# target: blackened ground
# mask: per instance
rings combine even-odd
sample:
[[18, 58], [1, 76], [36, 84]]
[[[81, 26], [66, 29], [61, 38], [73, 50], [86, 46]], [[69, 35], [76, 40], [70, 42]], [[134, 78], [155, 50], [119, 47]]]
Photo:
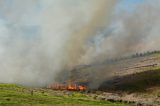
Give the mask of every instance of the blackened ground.
[[151, 70], [139, 73], [137, 73], [130, 75], [119, 77], [115, 77], [102, 83], [99, 88], [99, 90], [108, 91], [120, 91], [137, 92], [144, 92], [148, 89], [154, 87], [160, 86], [160, 69], [155, 69], [157, 70]]

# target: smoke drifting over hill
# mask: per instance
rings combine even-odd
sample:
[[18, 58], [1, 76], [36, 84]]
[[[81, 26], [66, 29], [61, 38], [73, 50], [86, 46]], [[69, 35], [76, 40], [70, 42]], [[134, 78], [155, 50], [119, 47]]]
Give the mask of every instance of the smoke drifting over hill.
[[74, 67], [81, 64], [88, 64], [102, 61], [105, 59], [113, 58], [143, 51], [159, 49], [158, 43], [160, 38], [159, 33], [159, 9], [160, 11], [159, 1], [153, 0], [153, 2], [147, 0], [136, 7], [136, 9], [132, 12], [123, 12], [115, 13], [116, 9], [117, 1], [111, 0], [53, 0], [14, 0], [16, 1], [0, 0], [0, 6], [1, 10], [0, 15], [0, 66], [0, 82], [9, 83], [15, 83], [33, 86], [43, 86], [53, 82], [55, 77], [59, 71], [72, 69]]
[[156, 0], [151, 1], [147, 0], [144, 1], [135, 6], [134, 10], [130, 10], [128, 7], [128, 11], [126, 10], [119, 11], [117, 14], [112, 15], [112, 20], [110, 21], [110, 25], [98, 32], [98, 33], [93, 39], [92, 37], [91, 45], [93, 46], [89, 46], [90, 50], [88, 50], [88, 55], [87, 53], [86, 58], [90, 58], [92, 62], [93, 61], [102, 61], [107, 58], [111, 59], [114, 58], [134, 54], [138, 52], [142, 52], [142, 53], [147, 51], [160, 50], [159, 43], [158, 43], [160, 38], [159, 33], [160, 29], [159, 22], [159, 18], [160, 16], [158, 12], [160, 10], [159, 6], [160, 2]]
[[38, 0], [14, 0], [16, 1], [1, 0], [0, 4], [1, 6], [1, 16], [0, 33], [0, 62], [1, 60], [0, 68], [1, 66], [0, 75], [0, 82], [9, 83], [16, 83], [33, 86], [43, 86], [54, 81], [54, 78], [59, 71], [70, 67], [74, 67], [74, 65], [78, 64], [78, 60], [85, 54], [86, 48], [84, 49], [88, 36], [92, 36], [97, 27], [104, 26], [103, 24], [107, 22], [107, 18], [110, 13], [111, 9], [113, 5], [113, 0], [103, 0], [99, 1], [95, 0], [81, 0], [77, 1], [73, 0]]

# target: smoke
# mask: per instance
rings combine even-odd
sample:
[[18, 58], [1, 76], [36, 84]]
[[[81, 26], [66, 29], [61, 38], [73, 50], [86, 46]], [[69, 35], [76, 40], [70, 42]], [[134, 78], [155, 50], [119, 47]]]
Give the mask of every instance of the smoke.
[[94, 0], [81, 0], [77, 1], [73, 0], [26, 0], [1, 0], [0, 3], [0, 64], [1, 69], [0, 72], [0, 83], [14, 83], [26, 85], [31, 86], [44, 86], [54, 81], [55, 78], [59, 71], [72, 67], [80, 63], [82, 56], [86, 54], [87, 50], [88, 50], [86, 45], [90, 36], [93, 36], [98, 27], [102, 27], [107, 25], [108, 16], [111, 13], [114, 2], [114, 0], [100, 0], [102, 1]]
[[76, 63], [80, 64], [84, 64], [85, 61], [88, 61], [82, 59], [84, 55], [88, 51], [88, 47], [85, 46], [87, 45], [86, 43], [90, 37], [95, 35], [96, 32], [99, 27], [104, 27], [107, 23], [108, 20], [109, 22], [109, 16], [107, 16], [111, 13], [109, 12], [114, 8], [112, 8], [114, 3], [116, 2], [114, 0], [110, 1], [104, 0], [99, 1], [101, 2], [93, 1], [92, 1], [97, 9], [94, 12], [92, 16], [89, 21], [78, 29], [78, 31], [75, 31], [73, 34], [73, 38], [72, 36], [71, 42], [69, 46], [69, 52], [68, 52], [70, 56], [69, 55], [69, 60], [73, 61], [71, 62], [71, 66], [74, 66], [78, 64]]
[[112, 16], [112, 20], [110, 21], [110, 25], [107, 26], [98, 31], [95, 36], [94, 36], [90, 42], [88, 47], [89, 49], [86, 54], [86, 55], [83, 56], [83, 59], [88, 61], [88, 63], [93, 62], [101, 62], [107, 59], [117, 58], [134, 54], [138, 52], [142, 53], [147, 51], [160, 50], [159, 43], [160, 39], [159, 32], [160, 31], [159, 20], [160, 16], [158, 12], [159, 12], [160, 8], [159, 7], [160, 2], [157, 0], [150, 1], [148, 0], [143, 1], [143, 0], [141, 2], [135, 5], [134, 4], [134, 9], [130, 8], [125, 9], [118, 8]]
[[[15, 83], [32, 86], [44, 86], [53, 82], [55, 78], [59, 77], [58, 73], [64, 70], [69, 70], [78, 65], [85, 64], [90, 64], [100, 62], [109, 59], [129, 55], [134, 53], [160, 49], [159, 45], [160, 17], [159, 13], [160, 9], [160, 1], [156, 0], [146, 0], [138, 4], [132, 9], [128, 10], [129, 8], [124, 10], [117, 6], [122, 1], [110, 0], [46, 0], [9, 0], [0, 0], [0, 66], [1, 67], [0, 74], [0, 82], [5, 83]], [[99, 83], [103, 81], [98, 81]]]
[[[100, 29], [96, 32], [94, 37], [91, 38], [89, 42], [88, 47], [89, 48], [87, 52], [83, 57], [84, 61], [88, 64], [93, 63], [91, 64], [96, 64], [100, 62], [104, 62], [107, 59], [112, 59], [130, 55], [137, 53], [141, 53], [149, 51], [160, 50], [159, 41], [160, 43], [160, 34], [159, 36], [160, 30], [160, 13], [159, 15], [160, 7], [160, 1], [156, 0], [145, 0], [135, 6], [133, 10], [129, 8], [125, 9], [125, 10], [118, 8], [120, 10], [115, 10], [115, 12], [112, 16], [112, 19], [109, 24], [110, 24]], [[86, 69], [86, 72], [90, 69], [92, 73], [92, 74], [88, 75], [89, 85], [92, 88], [97, 88], [105, 81], [114, 76], [115, 71], [119, 71], [116, 69], [116, 65], [112, 64], [112, 65], [106, 63], [105, 65], [98, 65], [92, 66], [92, 68], [88, 68], [80, 70], [84, 72]], [[121, 66], [123, 66], [127, 65], [127, 63], [123, 63], [125, 64]]]

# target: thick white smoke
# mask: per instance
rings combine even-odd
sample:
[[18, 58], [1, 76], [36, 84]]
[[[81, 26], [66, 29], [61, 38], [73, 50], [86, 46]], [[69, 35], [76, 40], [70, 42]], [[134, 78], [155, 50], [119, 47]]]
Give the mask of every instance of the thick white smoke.
[[[86, 53], [84, 52], [88, 49], [83, 49], [88, 38], [92, 34], [97, 27], [102, 26], [103, 22], [108, 22], [106, 21], [114, 0], [52, 0], [1, 0], [0, 3], [0, 64], [0, 83], [15, 83], [27, 85], [32, 86], [43, 86], [54, 81], [55, 76], [59, 71], [69, 67], [73, 67], [80, 62], [77, 61]], [[82, 53], [79, 51], [85, 51]], [[103, 19], [106, 18], [106, 20]]]
[[103, 61], [106, 59], [119, 58], [119, 57], [131, 55], [137, 53], [142, 53], [147, 51], [160, 50], [159, 42], [160, 40], [160, 34], [159, 36], [160, 30], [160, 13], [159, 15], [160, 7], [160, 1], [158, 0], [151, 0], [153, 1], [147, 0], [144, 1], [142, 0], [141, 3], [137, 4], [133, 10], [129, 8], [125, 10], [118, 10], [118, 14], [116, 9], [116, 13], [112, 15], [112, 20], [110, 21], [110, 25], [108, 25], [105, 29], [105, 27], [98, 31], [96, 36], [92, 38], [88, 47], [89, 48], [88, 52], [84, 56], [84, 60], [89, 59], [91, 63], [92, 62], [96, 62]]
[[68, 70], [80, 64], [89, 64], [107, 59], [128, 55], [133, 53], [160, 49], [159, 43], [160, 39], [159, 33], [160, 29], [159, 13], [160, 9], [160, 1], [156, 0], [146, 0], [131, 11], [128, 12], [124, 11], [120, 11], [114, 14], [113, 11], [116, 0], [13, 0], [1, 0], [0, 3], [0, 66], [0, 82], [5, 83], [15, 83], [33, 86], [42, 86], [46, 85], [54, 80], [59, 71], [64, 70]]

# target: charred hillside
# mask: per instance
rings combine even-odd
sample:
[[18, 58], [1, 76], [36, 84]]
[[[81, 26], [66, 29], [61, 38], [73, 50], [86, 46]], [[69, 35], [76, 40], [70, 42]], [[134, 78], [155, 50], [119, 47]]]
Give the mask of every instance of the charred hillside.
[[[158, 76], [160, 73], [159, 69], [160, 67], [160, 53], [159, 51], [155, 51], [153, 52], [141, 53], [137, 54], [127, 57], [112, 60], [108, 60], [102, 63], [91, 65], [85, 65], [79, 66], [72, 70], [70, 76], [69, 74], [69, 79], [70, 79], [78, 83], [84, 84], [88, 86], [92, 89], [99, 89], [103, 90], [112, 89], [112, 91], [114, 87], [114, 90], [123, 90], [122, 86], [127, 86], [131, 88], [135, 88], [134, 85], [136, 86], [136, 89], [140, 89], [143, 88], [143, 90], [150, 86], [158, 85], [160, 84], [160, 80]], [[143, 85], [141, 87], [137, 84], [143, 83], [142, 82], [146, 82], [146, 84], [144, 84], [145, 87], [142, 87]], [[133, 83], [133, 87], [132, 85]]]

